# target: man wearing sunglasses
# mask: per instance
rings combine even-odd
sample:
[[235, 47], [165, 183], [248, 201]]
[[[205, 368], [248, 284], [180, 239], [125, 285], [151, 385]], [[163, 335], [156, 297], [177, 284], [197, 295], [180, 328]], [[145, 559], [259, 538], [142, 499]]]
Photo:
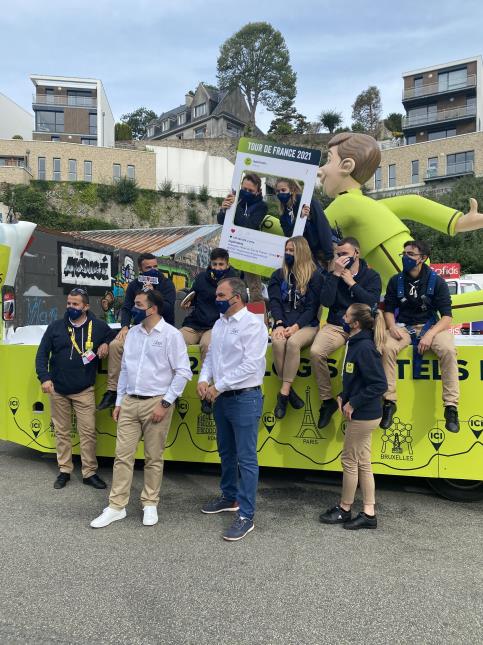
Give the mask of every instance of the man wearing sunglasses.
[[398, 354], [405, 347], [413, 344], [413, 378], [420, 378], [422, 354], [431, 348], [439, 359], [441, 372], [443, 401], [445, 410], [446, 429], [451, 432], [459, 432], [458, 408], [459, 394], [458, 365], [453, 335], [449, 331], [452, 321], [451, 298], [447, 284], [443, 278], [435, 274], [425, 262], [431, 253], [429, 247], [424, 241], [410, 240], [404, 244], [402, 256], [403, 272], [392, 277], [388, 284], [384, 303], [386, 324], [388, 331], [383, 352], [383, 363], [388, 383], [388, 390], [384, 397], [383, 414], [380, 427], [387, 430], [391, 425], [396, 408], [396, 367]]
[[54, 488], [60, 489], [65, 487], [73, 470], [71, 437], [72, 427], [72, 409], [75, 413], [76, 425], [79, 436], [82, 467], [83, 483], [99, 489], [106, 489], [106, 484], [97, 474], [95, 412], [95, 396], [94, 387], [99, 359], [108, 355], [108, 345], [116, 334], [105, 322], [95, 317], [89, 310], [89, 297], [86, 290], [74, 287], [67, 296], [66, 311], [62, 319], [52, 322], [47, 328], [38, 349], [36, 359], [36, 372], [41, 384], [42, 392], [50, 397], [52, 423], [55, 431], [58, 464], [60, 472], [54, 484]]

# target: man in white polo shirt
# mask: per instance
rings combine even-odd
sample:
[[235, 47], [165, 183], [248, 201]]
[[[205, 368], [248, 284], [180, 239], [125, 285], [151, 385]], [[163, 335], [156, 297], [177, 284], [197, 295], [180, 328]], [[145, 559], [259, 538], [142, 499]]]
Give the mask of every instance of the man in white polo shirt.
[[217, 430], [217, 441], [222, 470], [221, 481], [221, 496], [203, 506], [202, 512], [210, 514], [225, 511], [239, 511], [232, 525], [223, 535], [224, 540], [233, 541], [241, 539], [254, 528], [253, 520], [255, 509], [258, 474], [257, 443], [259, 423], [263, 406], [261, 389], [266, 365], [265, 358], [268, 340], [268, 334], [262, 318], [248, 311], [246, 307], [248, 297], [245, 285], [239, 278], [228, 278], [219, 282], [216, 292], [216, 302], [221, 314], [212, 330], [211, 344], [200, 374], [197, 392], [202, 400], [214, 401], [213, 412]]
[[157, 290], [137, 293], [132, 313], [135, 325], [128, 332], [125, 344], [113, 418], [118, 423], [115, 460], [113, 470], [113, 477], [108, 506], [101, 515], [91, 522], [91, 528], [101, 528], [125, 517], [132, 481], [136, 449], [140, 438], [144, 437], [145, 464], [144, 469], [144, 486], [140, 496], [144, 511], [143, 524], [149, 526], [158, 523], [157, 509], [163, 470], [163, 452], [176, 398], [180, 396], [192, 375], [185, 342], [180, 332], [162, 318], [163, 298]]

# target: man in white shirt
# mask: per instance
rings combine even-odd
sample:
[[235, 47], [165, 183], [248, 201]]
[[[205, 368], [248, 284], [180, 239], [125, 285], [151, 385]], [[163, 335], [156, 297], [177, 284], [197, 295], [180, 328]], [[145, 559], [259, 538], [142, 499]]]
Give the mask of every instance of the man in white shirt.
[[248, 297], [245, 285], [239, 278], [228, 278], [219, 282], [216, 292], [216, 301], [221, 315], [213, 327], [210, 347], [200, 374], [197, 392], [201, 399], [214, 402], [213, 412], [217, 430], [217, 441], [222, 470], [221, 481], [221, 496], [203, 506], [202, 513], [218, 513], [224, 511], [239, 512], [233, 524], [223, 535], [224, 540], [233, 541], [241, 539], [254, 528], [254, 517], [258, 476], [257, 444], [259, 423], [263, 405], [261, 388], [266, 366], [265, 358], [268, 339], [267, 331], [262, 318], [246, 310]]
[[118, 424], [117, 431], [116, 451], [109, 505], [102, 514], [91, 522], [91, 528], [101, 528], [126, 517], [126, 506], [129, 500], [136, 451], [140, 438], [144, 435], [144, 486], [140, 496], [144, 511], [143, 524], [150, 527], [158, 522], [157, 508], [163, 470], [163, 452], [176, 398], [180, 396], [192, 375], [185, 342], [180, 332], [166, 322], [162, 317], [163, 298], [157, 290], [137, 293], [132, 313], [135, 325], [129, 330], [126, 338], [113, 417]]

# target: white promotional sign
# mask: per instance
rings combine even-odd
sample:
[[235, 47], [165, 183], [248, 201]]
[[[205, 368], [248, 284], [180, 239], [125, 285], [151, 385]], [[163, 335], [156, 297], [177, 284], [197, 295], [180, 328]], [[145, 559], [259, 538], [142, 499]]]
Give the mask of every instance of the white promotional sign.
[[84, 249], [80, 249], [62, 245], [61, 247], [60, 268], [60, 280], [62, 284], [110, 288], [112, 284], [111, 255]]

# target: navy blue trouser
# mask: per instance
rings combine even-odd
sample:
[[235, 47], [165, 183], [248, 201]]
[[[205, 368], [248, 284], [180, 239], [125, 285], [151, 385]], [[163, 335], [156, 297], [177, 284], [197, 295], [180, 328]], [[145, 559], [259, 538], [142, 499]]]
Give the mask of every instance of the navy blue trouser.
[[262, 411], [262, 395], [260, 390], [252, 390], [231, 396], [219, 396], [215, 401], [213, 413], [217, 429], [217, 442], [222, 471], [220, 487], [224, 497], [230, 501], [238, 501], [240, 509], [240, 516], [252, 519], [255, 512], [258, 473], [257, 444], [259, 423]]

